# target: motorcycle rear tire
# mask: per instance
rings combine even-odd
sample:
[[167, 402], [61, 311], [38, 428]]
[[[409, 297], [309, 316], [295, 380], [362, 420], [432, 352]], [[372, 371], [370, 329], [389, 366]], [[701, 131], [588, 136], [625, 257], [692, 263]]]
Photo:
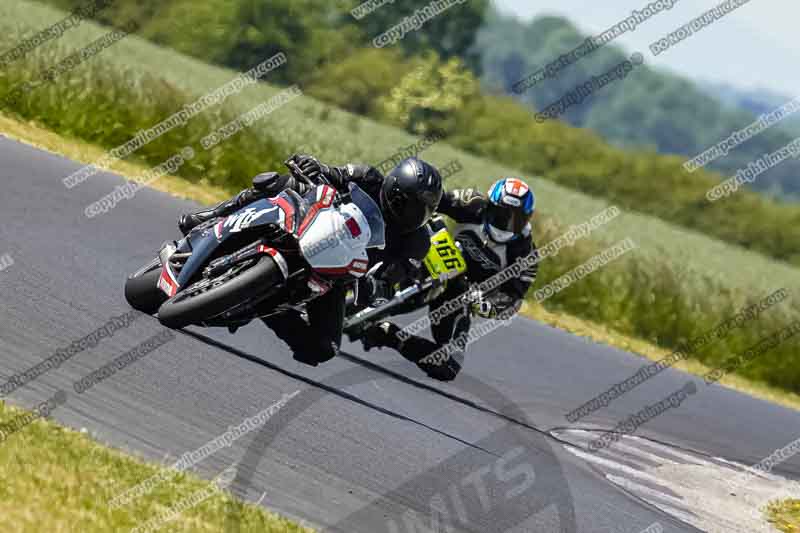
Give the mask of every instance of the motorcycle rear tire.
[[166, 294], [159, 289], [157, 284], [161, 275], [161, 269], [159, 265], [152, 269], [136, 277], [131, 276], [126, 280], [125, 287], [125, 298], [131, 307], [145, 314], [154, 315], [167, 298]]

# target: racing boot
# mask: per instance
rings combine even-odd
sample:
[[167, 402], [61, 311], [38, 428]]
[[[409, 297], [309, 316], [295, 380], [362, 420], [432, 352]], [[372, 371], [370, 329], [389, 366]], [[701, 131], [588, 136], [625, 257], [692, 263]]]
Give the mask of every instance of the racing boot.
[[182, 215], [179, 219], [178, 226], [184, 237], [197, 226], [211, 219], [228, 215], [260, 198], [276, 195], [285, 188], [301, 188], [291, 176], [281, 175], [276, 172], [265, 172], [253, 177], [253, 187], [244, 190], [231, 200], [222, 203], [212, 209]]
[[253, 189], [245, 189], [232, 199], [222, 203], [212, 209], [208, 209], [193, 213], [184, 214], [179, 217], [178, 226], [183, 235], [186, 236], [194, 228], [203, 223], [215, 218], [229, 215], [258, 198], [259, 192]]
[[215, 210], [205, 210], [194, 213], [189, 213], [181, 215], [178, 220], [178, 225], [179, 229], [184, 236], [188, 235], [191, 231], [193, 229], [203, 223], [216, 217]]
[[373, 348], [381, 348], [386, 347], [398, 350], [400, 349], [402, 342], [398, 335], [400, 328], [396, 325], [388, 321], [384, 321], [373, 325], [365, 329], [361, 338], [364, 350], [368, 351]]

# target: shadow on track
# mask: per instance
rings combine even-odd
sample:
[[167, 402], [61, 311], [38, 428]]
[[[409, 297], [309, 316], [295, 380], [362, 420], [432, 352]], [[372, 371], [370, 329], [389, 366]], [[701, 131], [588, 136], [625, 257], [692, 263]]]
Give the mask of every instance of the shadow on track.
[[[283, 428], [329, 393], [379, 412], [418, 426], [461, 443], [464, 447], [445, 460], [405, 480], [398, 480], [397, 486], [388, 490], [385, 485], [364, 488], [382, 495], [334, 524], [327, 524], [325, 531], [361, 531], [397, 533], [403, 531], [504, 531], [535, 520], [542, 530], [570, 533], [577, 530], [573, 498], [552, 444], [557, 439], [527, 421], [523, 412], [498, 391], [471, 376], [462, 374], [454, 385], [478, 397], [493, 409], [402, 375], [405, 361], [384, 367], [348, 354], [342, 355], [357, 366], [334, 375], [321, 382], [285, 369], [278, 365], [195, 332], [183, 331], [185, 335], [307, 384], [313, 388], [296, 397], [271, 419], [254, 438], [237, 467], [237, 475], [232, 487], [241, 498], [246, 497], [259, 463]], [[502, 427], [473, 443], [343, 391], [348, 387], [375, 380], [381, 377], [394, 379], [506, 421]], [[239, 515], [231, 508], [225, 530], [230, 533], [240, 531]], [[510, 410], [510, 414], [505, 414], [496, 409]], [[365, 376], [364, 368], [373, 371]], [[347, 471], [336, 474], [347, 476]]]

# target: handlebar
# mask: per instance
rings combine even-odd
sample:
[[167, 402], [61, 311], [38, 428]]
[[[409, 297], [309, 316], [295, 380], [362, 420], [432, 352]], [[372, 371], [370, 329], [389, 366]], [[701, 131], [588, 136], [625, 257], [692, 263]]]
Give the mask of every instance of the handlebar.
[[[328, 185], [334, 187], [327, 178], [321, 174], [319, 176], [316, 182], [304, 173], [296, 162], [293, 155], [283, 163], [289, 168], [290, 172], [293, 176], [307, 185], [313, 188], [319, 185]], [[335, 186], [336, 194], [335, 205], [348, 200], [350, 194], [338, 191]]]
[[295, 156], [292, 156], [283, 163], [289, 168], [291, 174], [296, 178], [313, 187], [321, 184], [330, 185], [330, 183], [324, 176], [320, 175], [316, 182], [304, 173], [294, 159]]
[[304, 183], [311, 186], [317, 186], [309, 177], [305, 175], [294, 160], [292, 156], [292, 158], [287, 159], [284, 163], [289, 169], [292, 176], [300, 180]]

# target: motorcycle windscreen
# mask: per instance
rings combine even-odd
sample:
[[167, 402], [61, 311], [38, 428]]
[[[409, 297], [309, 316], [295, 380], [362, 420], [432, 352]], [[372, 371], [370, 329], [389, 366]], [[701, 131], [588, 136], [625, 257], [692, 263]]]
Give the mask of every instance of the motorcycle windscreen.
[[[303, 256], [315, 271], [330, 275], [352, 275], [358, 277], [366, 273], [369, 262], [367, 250], [370, 246], [383, 246], [384, 237], [380, 233], [383, 229], [380, 213], [371, 212], [372, 223], [355, 201], [342, 204], [336, 207], [330, 206], [320, 209], [300, 238], [299, 243]], [[366, 209], [378, 208], [364, 193], [369, 202], [359, 198], [359, 203]], [[373, 225], [379, 234], [373, 235], [372, 231]]]
[[359, 209], [365, 218], [370, 230], [370, 238], [366, 248], [376, 248], [383, 249], [385, 246], [385, 223], [379, 207], [370, 196], [354, 183], [349, 182], [349, 191], [352, 201]]

